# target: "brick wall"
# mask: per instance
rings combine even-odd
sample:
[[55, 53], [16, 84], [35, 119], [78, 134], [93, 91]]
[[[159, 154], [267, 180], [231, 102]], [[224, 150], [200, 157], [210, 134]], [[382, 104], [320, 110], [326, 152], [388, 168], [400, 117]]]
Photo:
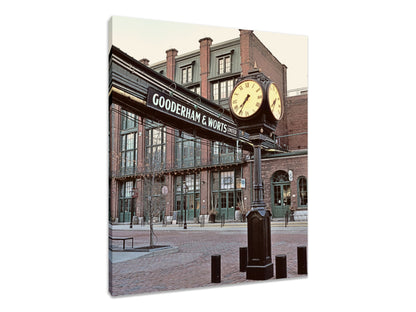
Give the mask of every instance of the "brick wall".
[[[289, 134], [294, 134], [307, 132], [308, 128], [307, 119], [308, 121], [308, 111], [307, 107], [308, 101], [307, 94], [296, 96], [287, 99], [286, 112], [285, 111], [286, 117], [287, 127], [289, 130]], [[307, 149], [307, 134], [300, 135], [296, 135], [288, 137], [289, 150], [303, 149]]]
[[[110, 114], [110, 126], [111, 136], [110, 140], [111, 154], [110, 156], [111, 168], [112, 173], [118, 172], [119, 167], [120, 143], [120, 137], [119, 133], [120, 125], [120, 114], [117, 112], [121, 110], [120, 105], [112, 104]], [[110, 191], [111, 193], [110, 209], [110, 213], [112, 218], [117, 218], [118, 210], [117, 212], [118, 204], [118, 184], [115, 178], [111, 178], [111, 187]]]
[[307, 172], [307, 155], [303, 156], [297, 156], [284, 158], [268, 159], [262, 161], [262, 174], [263, 182], [265, 186], [265, 194], [264, 198], [268, 209], [271, 209], [271, 180], [273, 175], [276, 171], [281, 170], [288, 172], [290, 168], [293, 172], [293, 180], [290, 182], [292, 198], [291, 200], [292, 206], [296, 208], [298, 207], [297, 198], [297, 182], [299, 177], [302, 176], [308, 177]]

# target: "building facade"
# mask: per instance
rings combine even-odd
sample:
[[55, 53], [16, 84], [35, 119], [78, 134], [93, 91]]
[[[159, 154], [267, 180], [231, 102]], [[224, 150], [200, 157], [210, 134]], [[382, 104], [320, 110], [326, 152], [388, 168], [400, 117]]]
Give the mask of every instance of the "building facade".
[[[200, 138], [193, 134], [169, 127], [158, 121], [157, 116], [149, 120], [125, 111], [116, 104], [112, 104], [110, 118], [110, 162], [109, 185], [110, 189], [109, 214], [111, 222], [130, 222], [132, 215], [145, 220], [152, 218], [156, 221], [178, 222], [186, 218], [190, 222], [199, 222], [213, 216], [229, 221], [238, 220], [249, 210], [252, 196], [253, 168], [252, 151], [242, 149], [238, 142], [234, 145]], [[289, 209], [295, 210], [295, 219], [303, 220], [307, 218], [308, 205], [307, 142], [307, 90], [287, 91], [287, 67], [280, 63], [250, 30], [240, 30], [239, 38], [216, 44], [209, 38], [204, 38], [199, 41], [201, 49], [180, 55], [176, 49], [166, 50], [166, 60], [152, 65], [151, 69], [196, 93], [194, 98], [203, 97], [215, 103], [224, 111], [228, 110], [228, 100], [237, 78], [246, 75], [252, 70], [257, 68], [277, 84], [284, 100], [284, 116], [277, 126], [274, 139], [280, 150], [263, 150], [262, 155], [262, 175], [266, 208], [272, 212], [273, 218], [282, 218]], [[149, 66], [148, 59], [141, 59], [141, 63]]]

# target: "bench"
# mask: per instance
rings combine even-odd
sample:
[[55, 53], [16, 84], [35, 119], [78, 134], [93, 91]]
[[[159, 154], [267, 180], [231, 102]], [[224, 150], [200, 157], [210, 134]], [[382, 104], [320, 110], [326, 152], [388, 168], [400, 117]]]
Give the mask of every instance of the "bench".
[[132, 241], [132, 249], [133, 247], [133, 237], [117, 237], [109, 236], [109, 239], [112, 240], [122, 240], [123, 242], [123, 250], [125, 250], [125, 244], [126, 240], [127, 240], [131, 239]]

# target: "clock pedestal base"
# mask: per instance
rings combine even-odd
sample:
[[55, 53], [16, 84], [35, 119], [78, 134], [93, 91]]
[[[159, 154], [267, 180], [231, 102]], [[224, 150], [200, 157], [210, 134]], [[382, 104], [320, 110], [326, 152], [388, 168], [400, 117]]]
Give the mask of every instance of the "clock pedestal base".
[[248, 260], [246, 270], [246, 279], [251, 280], [266, 280], [273, 277], [273, 264], [271, 260], [271, 240], [270, 221], [271, 213], [263, 208], [254, 208], [247, 214], [248, 237]]

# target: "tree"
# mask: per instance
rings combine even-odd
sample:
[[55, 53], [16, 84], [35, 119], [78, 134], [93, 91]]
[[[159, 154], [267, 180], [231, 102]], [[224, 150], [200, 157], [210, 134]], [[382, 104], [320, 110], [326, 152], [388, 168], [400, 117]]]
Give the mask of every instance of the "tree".
[[147, 215], [149, 219], [150, 231], [150, 247], [154, 246], [154, 240], [153, 221], [154, 217], [160, 217], [160, 215], [164, 216], [163, 212], [165, 211], [166, 205], [166, 199], [162, 192], [162, 187], [166, 185], [165, 180], [163, 174], [158, 173], [156, 169], [153, 167], [150, 173], [145, 176], [143, 180], [143, 193], [144, 213], [145, 217]]

